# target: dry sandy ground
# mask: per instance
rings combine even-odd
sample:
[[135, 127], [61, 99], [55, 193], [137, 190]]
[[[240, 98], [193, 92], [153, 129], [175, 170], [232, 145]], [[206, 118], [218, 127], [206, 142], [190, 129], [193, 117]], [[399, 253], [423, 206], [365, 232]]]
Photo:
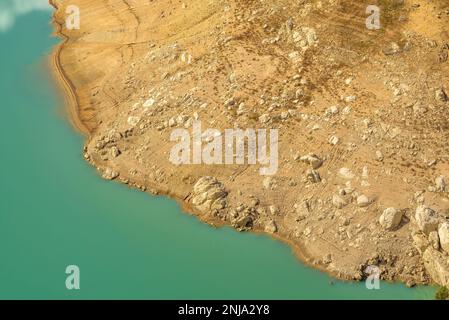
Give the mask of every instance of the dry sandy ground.
[[[65, 23], [67, 16], [64, 2], [55, 0], [55, 26], [66, 41], [54, 52], [55, 67], [71, 101], [74, 124], [86, 133], [85, 158], [98, 168], [104, 178], [116, 180], [155, 194], [165, 194], [179, 201], [187, 211], [215, 226], [230, 225], [242, 231], [266, 232], [290, 244], [302, 260], [341, 278], [360, 280], [367, 276], [366, 266], [379, 266], [382, 279], [402, 281], [410, 285], [425, 283], [449, 284], [449, 201], [446, 181], [449, 177], [449, 102], [446, 94], [449, 90], [449, 4], [445, 1], [372, 0], [368, 1], [327, 0], [320, 1], [304, 0], [73, 0], [69, 3], [80, 8], [80, 29], [69, 30]], [[246, 163], [239, 165], [202, 164], [176, 165], [169, 161], [174, 142], [170, 138], [175, 129], [191, 129], [197, 119], [204, 129], [278, 129], [278, 172], [272, 176], [260, 175], [260, 166]], [[381, 30], [368, 30], [365, 24], [369, 4], [380, 6]]]

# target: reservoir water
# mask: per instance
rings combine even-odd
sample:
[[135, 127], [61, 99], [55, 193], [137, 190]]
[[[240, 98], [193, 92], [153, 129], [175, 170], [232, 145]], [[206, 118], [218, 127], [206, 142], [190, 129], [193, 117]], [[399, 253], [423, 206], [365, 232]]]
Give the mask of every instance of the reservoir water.
[[[111, 298], [138, 299], [315, 299], [432, 299], [435, 291], [432, 287], [407, 288], [400, 284], [381, 283], [381, 290], [368, 290], [363, 283], [342, 282], [331, 279], [328, 275], [305, 266], [294, 257], [289, 247], [265, 236], [236, 232], [228, 228], [215, 229], [182, 212], [174, 201], [129, 189], [117, 183], [104, 181], [82, 157], [83, 137], [74, 131], [64, 114], [64, 106], [51, 79], [46, 63], [52, 48], [60, 40], [51, 36], [50, 11], [38, 10], [19, 15], [6, 28], [0, 19], [0, 68], [1, 112], [0, 141], [1, 156], [0, 197], [0, 298], [75, 299]], [[68, 265], [77, 265], [80, 269], [80, 290], [67, 291], [65, 270]]]

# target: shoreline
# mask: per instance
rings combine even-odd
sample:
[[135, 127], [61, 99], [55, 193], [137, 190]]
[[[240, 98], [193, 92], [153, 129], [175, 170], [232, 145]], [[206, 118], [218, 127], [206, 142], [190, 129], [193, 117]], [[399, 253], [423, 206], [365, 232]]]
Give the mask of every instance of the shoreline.
[[[53, 77], [56, 83], [62, 91], [68, 113], [68, 119], [73, 127], [88, 139], [91, 133], [83, 123], [80, 118], [78, 108], [79, 104], [79, 100], [77, 96], [73, 85], [66, 75], [60, 63], [60, 54], [69, 38], [61, 32], [62, 28], [55, 18], [57, 7], [52, 0], [49, 0], [49, 4], [53, 7], [52, 20], [52, 24], [54, 27], [54, 35], [62, 40], [61, 44], [56, 45], [50, 55], [50, 64]], [[253, 230], [249, 232], [270, 237], [275, 241], [279, 241], [290, 248], [293, 254], [299, 262], [310, 268], [320, 271], [340, 281], [354, 281], [347, 277], [341, 277], [336, 273], [331, 272], [320, 266], [310, 262], [310, 257], [303, 253], [303, 249], [292, 241], [260, 230]], [[229, 227], [234, 229], [231, 225], [227, 225], [218, 220], [211, 220], [202, 218], [202, 215], [194, 208], [186, 202], [170, 193], [168, 190], [160, 190], [152, 186], [153, 192], [146, 191], [152, 196], [161, 195], [173, 200], [178, 203], [182, 212], [195, 217], [209, 226], [217, 229], [223, 227]], [[132, 185], [128, 183], [128, 187], [142, 192], [141, 188]], [[92, 165], [96, 167], [93, 162], [88, 161]]]
[[55, 14], [58, 9], [52, 0], [48, 0], [50, 5], [53, 9], [51, 25], [52, 24], [54, 28], [54, 36], [62, 40], [62, 42], [55, 46], [49, 56], [51, 73], [55, 82], [59, 87], [63, 94], [66, 105], [66, 109], [68, 112], [68, 119], [74, 128], [87, 137], [90, 135], [90, 132], [80, 119], [78, 110], [79, 102], [73, 85], [70, 80], [66, 75], [60, 63], [60, 55], [65, 45], [70, 39], [62, 33], [62, 26], [55, 20]]
[[[86, 136], [84, 143], [84, 158], [102, 174], [103, 178], [125, 184], [134, 189], [138, 189], [152, 195], [161, 195], [177, 202], [184, 213], [194, 216], [202, 222], [215, 228], [228, 227], [235, 229], [240, 229], [231, 220], [227, 220], [214, 214], [207, 214], [194, 206], [191, 201], [193, 182], [179, 184], [179, 178], [172, 179], [170, 184], [163, 179], [162, 182], [153, 177], [149, 180], [148, 176], [158, 175], [158, 168], [162, 160], [162, 154], [153, 158], [153, 168], [148, 167], [143, 170], [135, 170], [136, 173], [131, 173], [131, 169], [139, 169], [136, 157], [129, 159], [130, 155], [122, 156], [116, 161], [107, 162], [112, 158], [103, 159], [99, 152], [105, 147], [100, 147], [96, 150], [96, 144], [116, 128], [110, 124], [111, 118], [100, 118], [89, 128], [90, 119], [83, 123], [84, 109], [96, 108], [97, 101], [89, 96], [85, 97], [85, 93], [94, 93], [79, 91], [81, 98], [76, 94], [77, 90], [67, 75], [77, 71], [72, 63], [73, 59], [68, 60], [67, 73], [61, 63], [61, 55], [71, 38], [63, 33], [63, 27], [56, 17], [59, 9], [54, 0], [49, 0], [49, 4], [54, 8], [52, 23], [54, 27], [54, 34], [63, 41], [55, 47], [51, 55], [51, 64], [52, 74], [64, 93], [68, 110], [69, 120], [76, 130]], [[370, 237], [366, 239], [368, 247], [362, 246], [357, 246], [353, 248], [350, 236], [344, 238], [341, 243], [345, 242], [351, 248], [335, 243], [333, 239], [338, 236], [331, 231], [340, 233], [335, 225], [336, 221], [333, 214], [331, 218], [324, 217], [327, 221], [325, 236], [321, 236], [323, 232], [316, 234], [309, 240], [310, 229], [306, 235], [305, 230], [291, 229], [295, 224], [305, 228], [308, 222], [304, 225], [298, 220], [289, 224], [282, 220], [274, 222], [284, 224], [279, 231], [269, 232], [264, 225], [265, 220], [253, 225], [247, 232], [262, 234], [289, 246], [297, 260], [306, 266], [324, 273], [338, 280], [359, 282], [366, 278], [364, 268], [371, 260], [372, 253], [388, 254], [393, 251], [400, 258], [406, 250], [412, 250], [412, 244], [406, 240], [414, 225], [408, 225], [397, 233], [402, 241], [403, 249], [390, 250], [389, 244], [390, 233], [384, 237], [383, 231], [376, 231], [376, 236], [382, 239], [382, 247]], [[386, 275], [382, 273], [381, 280], [390, 283], [404, 283], [408, 286], [433, 284], [425, 273], [420, 274], [404, 272], [401, 266], [391, 265], [386, 268]], [[369, 220], [378, 222], [378, 211], [390, 204], [386, 203], [373, 205], [365, 215], [350, 216], [366, 226], [360, 230], [367, 230]], [[301, 201], [302, 196], [307, 201], [306, 196], [299, 187], [299, 198], [285, 202], [264, 202], [263, 207], [271, 204], [292, 206], [294, 201]], [[214, 176], [214, 170], [207, 170], [201, 167], [189, 170], [194, 171], [193, 177]], [[148, 142], [145, 150], [156, 150], [168, 146], [158, 139], [154, 145]], [[407, 256], [401, 264], [407, 265], [406, 260], [418, 261], [413, 266], [421, 269], [422, 260], [418, 260], [414, 254]], [[113, 46], [111, 50], [99, 57], [105, 61], [116, 61], [112, 50], [116, 50]], [[241, 188], [232, 179], [226, 190], [230, 193], [234, 193]], [[183, 173], [177, 169], [168, 168], [169, 177]], [[158, 135], [157, 130], [148, 131], [148, 141]], [[325, 211], [318, 207], [315, 214], [324, 215]], [[225, 179], [226, 173], [215, 170], [218, 175]], [[408, 208], [404, 201], [400, 203], [396, 202], [395, 205]], [[122, 89], [116, 88], [112, 95], [119, 95]], [[252, 189], [247, 192], [256, 192], [257, 187], [251, 183]], [[114, 102], [114, 106], [119, 105], [106, 93], [106, 97]], [[331, 262], [325, 262], [326, 257], [332, 255]], [[130, 147], [143, 146], [142, 141]], [[113, 121], [115, 121], [115, 111], [111, 111]], [[133, 100], [121, 99], [122, 104]], [[123, 59], [123, 52], [117, 51], [121, 55], [117, 59]], [[79, 53], [75, 52], [74, 58], [78, 59]], [[313, 226], [314, 228], [325, 226], [322, 224]], [[337, 161], [341, 159], [338, 155], [334, 155]], [[277, 220], [281, 217], [268, 217]], [[111, 175], [105, 175], [108, 169]], [[351, 227], [361, 225], [354, 223]], [[106, 65], [104, 70], [110, 70]], [[85, 115], [91, 115], [89, 110]], [[337, 218], [341, 219], [339, 211]], [[334, 185], [341, 183], [337, 180]], [[335, 264], [336, 256], [339, 261]], [[99, 82], [100, 88], [104, 84]], [[411, 213], [407, 212], [408, 219]], [[132, 47], [130, 53], [134, 54]], [[73, 51], [68, 51], [71, 56]], [[98, 79], [95, 75], [92, 79]], [[126, 134], [119, 137], [127, 137]]]

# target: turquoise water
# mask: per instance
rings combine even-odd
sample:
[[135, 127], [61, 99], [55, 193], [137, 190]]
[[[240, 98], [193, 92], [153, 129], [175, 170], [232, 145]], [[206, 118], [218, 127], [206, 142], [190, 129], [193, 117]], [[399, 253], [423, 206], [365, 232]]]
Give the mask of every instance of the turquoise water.
[[[82, 298], [167, 299], [175, 298], [188, 299], [294, 299], [298, 298], [383, 299], [424, 299], [433, 297], [434, 288], [421, 288], [409, 289], [402, 285], [381, 283], [381, 290], [367, 290], [363, 284], [334, 281], [334, 285], [329, 284], [331, 278], [298, 262], [287, 246], [264, 236], [239, 233], [227, 228], [216, 230], [183, 213], [175, 202], [161, 197], [153, 197], [118, 184], [102, 180], [93, 168], [82, 159], [83, 137], [76, 133], [63, 116], [64, 105], [58, 98], [45, 66], [45, 59], [58, 40], [50, 37], [49, 12], [33, 12], [18, 18], [13, 27], [4, 33], [0, 33], [1, 107], [0, 145], [1, 149], [0, 204], [0, 298], [51, 298], [74, 299]], [[65, 288], [65, 267], [73, 264], [80, 267], [80, 290], [70, 291]]]

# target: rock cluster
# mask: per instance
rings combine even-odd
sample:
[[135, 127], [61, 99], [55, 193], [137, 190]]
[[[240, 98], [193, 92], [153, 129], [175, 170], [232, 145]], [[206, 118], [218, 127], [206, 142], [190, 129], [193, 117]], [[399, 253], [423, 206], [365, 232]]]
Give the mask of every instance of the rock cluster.
[[413, 234], [413, 240], [415, 246], [421, 254], [427, 271], [435, 282], [441, 285], [449, 286], [449, 223], [445, 221], [439, 213], [432, 209], [421, 204], [416, 210], [415, 219], [418, 229], [418, 231]]

